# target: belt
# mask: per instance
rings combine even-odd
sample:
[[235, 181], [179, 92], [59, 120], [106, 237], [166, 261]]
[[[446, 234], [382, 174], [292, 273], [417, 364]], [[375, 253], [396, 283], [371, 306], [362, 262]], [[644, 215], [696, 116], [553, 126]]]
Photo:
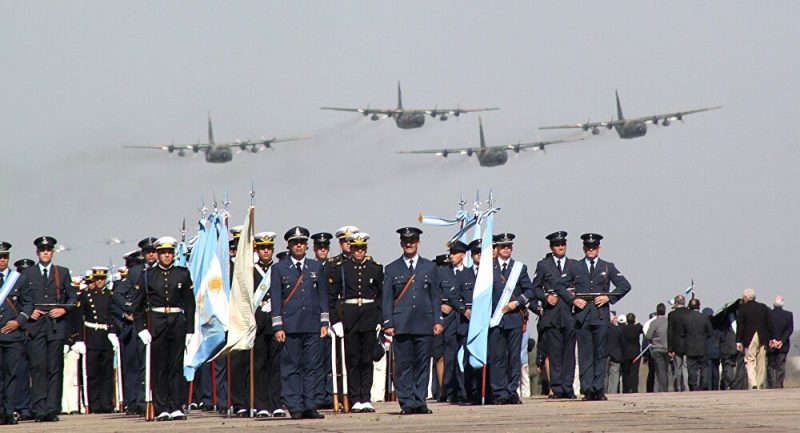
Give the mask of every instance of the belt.
[[89, 322], [84, 322], [84, 325], [89, 328], [97, 330], [108, 330], [108, 325], [104, 324], [100, 324]]
[[151, 311], [160, 313], [169, 314], [179, 313], [183, 313], [184, 311], [182, 308], [178, 307], [171, 307], [167, 306], [169, 307], [154, 307], [150, 308]]
[[375, 302], [375, 300], [373, 299], [361, 298], [351, 298], [353, 299], [348, 299], [344, 300], [345, 305], [346, 304], [355, 304], [359, 306], [363, 304], [367, 304]]

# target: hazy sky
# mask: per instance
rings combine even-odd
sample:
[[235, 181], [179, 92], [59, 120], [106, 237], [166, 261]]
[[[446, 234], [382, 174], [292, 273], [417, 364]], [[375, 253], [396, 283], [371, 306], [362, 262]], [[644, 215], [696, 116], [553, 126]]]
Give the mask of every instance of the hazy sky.
[[[251, 179], [256, 183], [257, 229], [282, 232], [296, 223], [321, 232], [351, 223], [372, 234], [370, 253], [385, 264], [400, 255], [395, 228], [415, 224], [418, 211], [453, 216], [461, 192], [471, 201], [478, 187], [484, 197], [491, 186], [502, 210], [496, 219], [496, 230], [517, 233], [514, 257], [532, 266], [548, 251], [544, 235], [559, 229], [570, 232], [569, 256], [580, 257], [580, 233], [591, 231], [605, 235], [601, 257], [616, 263], [634, 288], [616, 309], [644, 315], [694, 281], [701, 301], [715, 308], [753, 286], [762, 302], [786, 293], [788, 309], [795, 309], [797, 218], [800, 207], [796, 112], [800, 100], [797, 14], [795, 2], [557, 2], [405, 2], [5, 1], [0, 4], [0, 50], [4, 59], [0, 121], [3, 138], [0, 173], [6, 196], [0, 215], [1, 238], [14, 244], [12, 260], [33, 254], [32, 238], [47, 233], [72, 248], [55, 259], [77, 271], [120, 257], [145, 235], [177, 235], [181, 219], [197, 220], [199, 203], [229, 193], [235, 223], [243, 222]], [[402, 81], [406, 108], [500, 106], [500, 111], [482, 114], [489, 145], [572, 136], [572, 131], [538, 131], [539, 126], [587, 120], [606, 120], [615, 115], [614, 90], [618, 88], [627, 117], [719, 105], [724, 109], [687, 117], [685, 124], [653, 128], [642, 139], [620, 140], [614, 132], [509, 158], [507, 165], [482, 169], [474, 158], [396, 155], [397, 150], [478, 144], [478, 115], [427, 124], [418, 130], [398, 130], [392, 121], [372, 122], [354, 114], [319, 111], [320, 105], [394, 107], [397, 81]], [[181, 158], [158, 151], [121, 149], [123, 145], [193, 143], [206, 138], [206, 115], [212, 112], [217, 141], [310, 134], [314, 140], [276, 145], [275, 151], [236, 154], [232, 163], [212, 166], [199, 157]], [[429, 258], [441, 252], [452, 230], [427, 226], [421, 252]], [[100, 242], [112, 235], [132, 242], [112, 248]]]

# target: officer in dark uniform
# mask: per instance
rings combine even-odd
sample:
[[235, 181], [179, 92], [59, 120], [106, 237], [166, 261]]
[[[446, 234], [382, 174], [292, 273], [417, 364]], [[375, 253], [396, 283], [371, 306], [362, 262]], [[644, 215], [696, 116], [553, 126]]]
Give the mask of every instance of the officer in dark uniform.
[[186, 382], [183, 376], [183, 365], [185, 348], [191, 338], [194, 328], [195, 302], [192, 282], [188, 269], [174, 265], [175, 249], [178, 241], [171, 237], [163, 237], [156, 240], [155, 247], [158, 260], [157, 265], [146, 270], [143, 277], [146, 285], [139, 289], [134, 289], [133, 310], [145, 313], [134, 317], [139, 336], [145, 344], [152, 344], [151, 355], [151, 377], [157, 421], [176, 420], [185, 420], [186, 416], [181, 409], [186, 397]]
[[26, 277], [8, 267], [11, 245], [7, 242], [0, 242], [0, 405], [0, 425], [11, 424], [17, 424], [17, 420], [14, 414], [17, 404], [18, 383], [28, 380], [18, 376], [18, 365], [24, 357], [24, 343], [25, 337], [22, 330], [33, 310], [33, 301], [32, 294], [28, 289]]
[[270, 288], [273, 317], [272, 322], [276, 340], [284, 344], [281, 355], [281, 390], [283, 398], [293, 419], [311, 418], [316, 420], [325, 417], [317, 411], [319, 395], [322, 391], [319, 386], [320, 382], [321, 366], [320, 349], [321, 339], [327, 336], [329, 323], [328, 300], [327, 294], [328, 284], [324, 277], [322, 264], [305, 256], [308, 246], [309, 231], [302, 227], [296, 226], [285, 233], [284, 238], [288, 243], [290, 257], [272, 267]]
[[488, 350], [489, 381], [494, 404], [522, 404], [517, 391], [519, 386], [521, 373], [522, 316], [520, 311], [527, 308], [529, 301], [533, 296], [533, 288], [525, 265], [521, 263], [521, 271], [518, 276], [508, 303], [499, 305], [507, 281], [511, 276], [515, 261], [511, 256], [515, 235], [511, 233], [501, 233], [492, 237], [497, 251], [497, 257], [494, 261], [494, 272], [492, 312], [499, 308], [503, 311], [502, 319], [498, 325], [490, 328]]
[[[585, 257], [568, 265], [565, 279], [557, 291], [561, 299], [573, 306], [578, 348], [581, 389], [583, 400], [607, 400], [606, 394], [607, 336], [609, 325], [609, 303], [615, 303], [631, 289], [630, 284], [613, 263], [605, 261], [599, 258], [601, 234], [587, 233], [581, 236]], [[615, 286], [614, 292], [617, 296], [600, 295], [588, 300], [575, 297], [567, 288], [574, 287], [576, 293], [611, 293], [610, 284]]]
[[576, 398], [573, 388], [575, 365], [575, 349], [576, 341], [574, 323], [570, 307], [562, 300], [558, 300], [557, 287], [562, 284], [566, 268], [571, 262], [566, 256], [567, 231], [558, 231], [546, 236], [552, 251], [537, 263], [533, 281], [535, 295], [542, 305], [542, 315], [537, 326], [541, 327], [540, 345], [546, 346], [550, 369], [549, 386], [552, 391], [550, 398], [558, 399], [563, 398], [572, 399]]
[[469, 243], [468, 247], [473, 263], [473, 264], [458, 275], [462, 285], [461, 296], [461, 302], [459, 306], [460, 317], [458, 330], [459, 346], [464, 348], [464, 356], [463, 361], [464, 371], [462, 376], [461, 389], [460, 393], [462, 400], [466, 401], [472, 404], [481, 404], [480, 387], [480, 383], [482, 379], [481, 370], [472, 369], [468, 361], [469, 357], [469, 353], [466, 346], [472, 309], [472, 304], [473, 292], [478, 269], [481, 259], [481, 239], [476, 239]]
[[345, 345], [345, 356], [348, 378], [348, 394], [353, 403], [351, 411], [355, 413], [375, 411], [371, 403], [371, 389], [373, 382], [373, 356], [377, 343], [377, 328], [382, 320], [381, 308], [383, 275], [383, 267], [366, 255], [370, 234], [360, 232], [348, 236], [352, 257], [336, 268], [340, 271], [333, 273], [328, 295], [330, 305], [336, 305], [337, 299], [342, 299], [341, 310], [335, 308], [331, 309], [331, 320], [334, 324], [332, 328], [338, 337], [343, 337]]
[[36, 263], [32, 259], [24, 258], [25, 259], [21, 259], [14, 262], [14, 266], [15, 266], [17, 272], [21, 273], [26, 269], [34, 265]]
[[383, 326], [385, 335], [393, 337], [393, 346], [396, 371], [395, 383], [402, 414], [429, 414], [433, 412], [426, 405], [427, 390], [429, 381], [432, 337], [443, 332], [443, 318], [441, 314], [441, 290], [437, 266], [431, 261], [419, 256], [418, 251], [422, 230], [415, 227], [405, 227], [397, 230], [403, 255], [385, 267], [383, 285]]
[[442, 335], [444, 346], [444, 360], [443, 388], [440, 392], [439, 400], [458, 404], [462, 398], [461, 391], [463, 380], [456, 358], [460, 347], [464, 342], [458, 335], [461, 313], [465, 308], [462, 292], [465, 280], [462, 275], [466, 269], [464, 265], [464, 258], [468, 248], [467, 244], [457, 240], [450, 244], [447, 265], [439, 268], [439, 275], [442, 292], [442, 304], [441, 308], [444, 330]]
[[142, 313], [134, 311], [132, 306], [135, 294], [146, 286], [144, 276], [146, 270], [156, 266], [157, 258], [155, 247], [156, 237], [146, 237], [138, 243], [139, 251], [131, 251], [123, 256], [129, 271], [124, 279], [115, 285], [112, 297], [112, 315], [117, 321], [116, 325], [121, 346], [121, 358], [123, 382], [123, 392], [126, 415], [144, 415], [144, 363], [145, 349], [135, 324], [135, 316]]
[[[331, 358], [331, 351], [332, 339], [330, 335], [322, 339], [321, 344], [322, 373], [319, 377], [319, 382], [318, 386], [323, 390], [320, 394], [320, 399], [317, 405], [319, 409], [332, 408], [332, 367], [330, 362], [323, 362]], [[324, 271], [330, 267], [329, 262], [330, 242], [333, 237], [332, 234], [326, 232], [314, 233], [310, 238], [313, 240], [313, 250], [315, 255], [315, 259], [323, 265]], [[326, 279], [330, 284], [329, 276], [326, 272], [324, 272]], [[330, 308], [337, 304], [329, 304]]]
[[330, 242], [334, 235], [326, 232], [321, 232], [312, 235], [310, 237], [313, 241], [313, 248], [315, 255], [316, 260], [323, 264], [327, 261], [330, 249]]
[[[42, 236], [34, 240], [39, 260], [38, 265], [28, 268], [24, 274], [28, 283], [28, 288], [33, 294], [34, 309], [24, 328], [29, 336], [27, 346], [32, 380], [31, 397], [32, 410], [37, 421], [59, 421], [58, 414], [61, 409], [61, 403], [63, 380], [63, 348], [67, 330], [67, 312], [76, 304], [76, 292], [71, 283], [71, 276], [68, 268], [56, 265], [52, 263], [56, 239], [48, 236]], [[48, 304], [58, 304], [52, 308], [44, 308]]]
[[[16, 421], [23, 421], [33, 419], [30, 410], [30, 373], [28, 355], [24, 347], [25, 342], [23, 337], [23, 346], [22, 355], [19, 360], [17, 368], [16, 409], [18, 416]], [[36, 262], [28, 258], [23, 258], [14, 262], [14, 266], [18, 273], [22, 274], [24, 270], [34, 265]]]
[[74, 313], [80, 317], [82, 322], [82, 328], [75, 346], [78, 352], [86, 357], [87, 394], [91, 413], [112, 413], [114, 408], [114, 371], [113, 367], [114, 359], [114, 352], [120, 346], [115, 325], [110, 313], [111, 299], [112, 293], [107, 288], [108, 268], [102, 267], [93, 267], [91, 278], [94, 284], [92, 289], [80, 292], [78, 296], [78, 306]]

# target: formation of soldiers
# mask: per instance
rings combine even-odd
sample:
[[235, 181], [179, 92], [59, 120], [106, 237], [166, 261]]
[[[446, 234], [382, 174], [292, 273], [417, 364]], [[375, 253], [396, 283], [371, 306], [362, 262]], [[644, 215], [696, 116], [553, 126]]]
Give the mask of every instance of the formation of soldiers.
[[[287, 251], [275, 255], [276, 232], [261, 232], [254, 236], [255, 265], [252, 270], [255, 292], [261, 294], [255, 314], [256, 338], [252, 352], [240, 352], [203, 364], [190, 384], [183, 377], [184, 354], [195, 329], [196, 302], [189, 270], [175, 264], [178, 241], [171, 237], [141, 239], [138, 250], [124, 255], [125, 265], [115, 277], [106, 267], [95, 267], [83, 277], [71, 277], [69, 269], [53, 264], [54, 238], [45, 235], [34, 240], [38, 260], [20, 260], [10, 269], [11, 244], [0, 242], [0, 344], [2, 424], [14, 424], [20, 419], [57, 422], [59, 414], [85, 410], [90, 413], [124, 412], [130, 415], [146, 415], [149, 410], [157, 421], [187, 419], [187, 409], [216, 410], [230, 415], [303, 419], [325, 418], [319, 409], [343, 407], [353, 413], [374, 412], [372, 388], [376, 379], [387, 383], [387, 398], [397, 398], [401, 414], [428, 414], [429, 384], [433, 382], [437, 399], [462, 404], [521, 404], [520, 388], [522, 336], [531, 310], [539, 314], [540, 346], [548, 356], [551, 398], [577, 398], [573, 384], [576, 342], [580, 360], [580, 392], [585, 400], [605, 400], [609, 306], [630, 291], [630, 285], [614, 264], [598, 258], [602, 236], [591, 233], [582, 235], [584, 258], [577, 260], [566, 258], [566, 232], [560, 231], [546, 236], [551, 252], [537, 264], [532, 279], [526, 266], [512, 257], [515, 234], [505, 232], [492, 237], [492, 257], [482, 259], [481, 241], [450, 243], [448, 254], [432, 262], [419, 254], [421, 230], [413, 226], [398, 229], [401, 256], [384, 267], [368, 255], [369, 235], [352, 226], [311, 236], [306, 228], [296, 226], [284, 233]], [[499, 312], [488, 333], [488, 363], [483, 369], [470, 368], [466, 346], [476, 277], [481, 263], [493, 267], [492, 310]], [[388, 373], [385, 378], [374, 378], [373, 369], [376, 360], [385, 360]], [[236, 256], [240, 230], [232, 229], [231, 260]], [[342, 253], [328, 258], [331, 240], [337, 239]], [[314, 259], [307, 255], [310, 239], [313, 243]], [[339, 391], [345, 391], [344, 402], [338, 401]], [[473, 264], [466, 267], [468, 253]]]

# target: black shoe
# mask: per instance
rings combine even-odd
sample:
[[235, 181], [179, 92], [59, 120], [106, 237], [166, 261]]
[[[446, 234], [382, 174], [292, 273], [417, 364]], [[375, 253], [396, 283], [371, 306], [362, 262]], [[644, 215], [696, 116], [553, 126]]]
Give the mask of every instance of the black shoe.
[[567, 394], [563, 395], [563, 398], [568, 399], [577, 399], [576, 395], [573, 393], [569, 393], [571, 394]]
[[509, 401], [508, 399], [509, 404], [522, 404], [522, 402], [518, 394], [515, 393], [510, 396]]
[[44, 420], [44, 421], [51, 422], [58, 422], [59, 420], [59, 418], [57, 414], [53, 412], [44, 417], [46, 418]]
[[320, 413], [315, 409], [311, 409], [311, 410], [304, 411], [302, 415], [304, 419], [324, 419], [325, 417], [324, 415]]
[[508, 404], [508, 400], [504, 398], [498, 398], [494, 400], [493, 404], [496, 405], [503, 405]]
[[401, 415], [411, 415], [416, 413], [416, 410], [414, 409], [401, 409], [400, 414]]
[[415, 409], [415, 413], [420, 414], [431, 414], [433, 413], [431, 409], [430, 409], [426, 406], [422, 406]]
[[606, 401], [608, 400], [607, 396], [603, 393], [601, 393], [595, 395], [594, 400], [601, 401]]
[[585, 393], [582, 399], [582, 401], [592, 401], [596, 398], [594, 398], [594, 394], [590, 392], [586, 392], [588, 393]]
[[294, 420], [298, 420], [303, 418], [303, 413], [298, 411], [299, 412], [291, 412], [291, 414], [290, 418]]

